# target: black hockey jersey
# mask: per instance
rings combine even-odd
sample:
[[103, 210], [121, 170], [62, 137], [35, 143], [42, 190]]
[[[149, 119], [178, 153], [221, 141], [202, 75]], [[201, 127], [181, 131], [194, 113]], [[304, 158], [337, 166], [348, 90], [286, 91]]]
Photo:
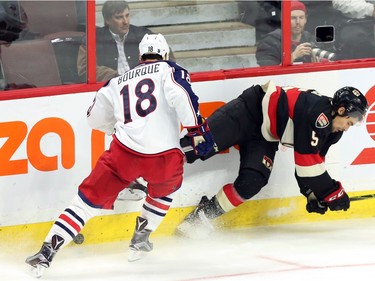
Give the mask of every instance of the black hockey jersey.
[[333, 191], [337, 189], [337, 183], [329, 175], [325, 167], [325, 156], [330, 146], [338, 141], [342, 136], [342, 132], [332, 133], [332, 113], [331, 98], [319, 95], [315, 90], [310, 90], [288, 87], [283, 87], [275, 86], [271, 81], [262, 87], [265, 93], [262, 103], [263, 115], [262, 134], [265, 139], [269, 141], [279, 141], [284, 145], [294, 147], [295, 175], [302, 193], [306, 195], [306, 191], [310, 189], [314, 192], [318, 199], [322, 199]]

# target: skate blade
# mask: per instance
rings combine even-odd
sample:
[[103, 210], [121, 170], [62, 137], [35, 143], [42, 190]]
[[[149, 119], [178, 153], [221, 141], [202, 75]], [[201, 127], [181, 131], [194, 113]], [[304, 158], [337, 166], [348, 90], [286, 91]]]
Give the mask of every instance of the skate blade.
[[117, 200], [122, 201], [126, 200], [129, 201], [139, 201], [145, 198], [146, 197], [146, 193], [145, 192], [141, 190], [135, 189], [126, 188], [125, 190], [121, 191], [118, 195]]
[[185, 237], [191, 239], [195, 239], [199, 240], [206, 239], [209, 237], [213, 230], [213, 228], [206, 225], [200, 224], [195, 224], [187, 222], [188, 221], [184, 221], [179, 225], [177, 227], [175, 233], [178, 236]]
[[38, 264], [34, 267], [33, 265], [30, 269], [30, 272], [33, 277], [36, 278], [41, 278], [43, 275], [45, 271], [46, 267], [45, 267], [41, 265]]
[[141, 259], [145, 257], [146, 256], [146, 252], [142, 251], [139, 251], [130, 249], [129, 255], [128, 258], [128, 262], [133, 262]]

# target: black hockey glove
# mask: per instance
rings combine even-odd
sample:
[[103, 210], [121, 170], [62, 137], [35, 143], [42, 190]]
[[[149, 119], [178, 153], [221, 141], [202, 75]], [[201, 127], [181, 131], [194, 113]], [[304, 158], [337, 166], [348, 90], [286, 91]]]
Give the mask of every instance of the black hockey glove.
[[208, 122], [203, 121], [203, 123], [196, 127], [190, 128], [188, 128], [188, 132], [187, 136], [191, 139], [192, 146], [194, 150], [197, 155], [204, 156], [208, 154], [213, 150], [211, 149], [217, 149], [217, 146], [215, 142], [212, 134], [207, 123]]
[[331, 211], [336, 211], [343, 210], [345, 211], [350, 208], [350, 199], [339, 181], [337, 181], [337, 185], [338, 187], [336, 190], [325, 197], [324, 200], [328, 206]]
[[307, 199], [306, 210], [310, 213], [318, 213], [324, 215], [328, 208], [327, 206], [327, 203], [323, 201], [319, 201], [316, 197], [312, 191], [307, 197]]

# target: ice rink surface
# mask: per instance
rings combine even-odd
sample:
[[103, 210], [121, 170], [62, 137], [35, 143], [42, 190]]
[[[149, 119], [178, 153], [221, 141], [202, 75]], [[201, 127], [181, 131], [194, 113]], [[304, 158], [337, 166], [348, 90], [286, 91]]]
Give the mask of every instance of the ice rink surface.
[[[184, 281], [213, 280], [228, 281], [251, 280], [274, 281], [318, 281], [375, 280], [375, 219], [361, 219], [263, 227], [219, 232], [204, 240], [193, 240], [177, 237], [159, 237], [149, 239], [154, 243], [154, 250], [143, 259], [132, 263], [128, 262], [128, 241], [91, 245], [74, 245], [66, 247], [56, 255], [52, 265], [39, 280], [72, 281], [78, 280], [83, 281]], [[0, 254], [0, 281], [19, 281], [38, 280], [29, 275], [28, 268], [24, 261], [26, 257], [38, 251], [40, 247], [18, 244], [18, 245], [2, 247]]]

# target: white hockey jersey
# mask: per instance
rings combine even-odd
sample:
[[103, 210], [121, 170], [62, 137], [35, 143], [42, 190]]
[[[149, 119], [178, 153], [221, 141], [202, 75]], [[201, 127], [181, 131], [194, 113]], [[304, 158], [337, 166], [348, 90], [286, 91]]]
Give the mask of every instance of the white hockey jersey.
[[179, 143], [180, 123], [185, 127], [194, 127], [201, 123], [198, 107], [198, 98], [191, 89], [189, 73], [176, 63], [168, 61], [158, 61], [141, 64], [127, 72], [123, 75], [110, 80], [97, 92], [93, 103], [87, 112], [88, 123], [93, 128], [104, 132], [109, 135], [114, 134], [119, 141], [127, 147], [136, 152], [144, 154], [158, 154], [176, 148], [181, 148]]

